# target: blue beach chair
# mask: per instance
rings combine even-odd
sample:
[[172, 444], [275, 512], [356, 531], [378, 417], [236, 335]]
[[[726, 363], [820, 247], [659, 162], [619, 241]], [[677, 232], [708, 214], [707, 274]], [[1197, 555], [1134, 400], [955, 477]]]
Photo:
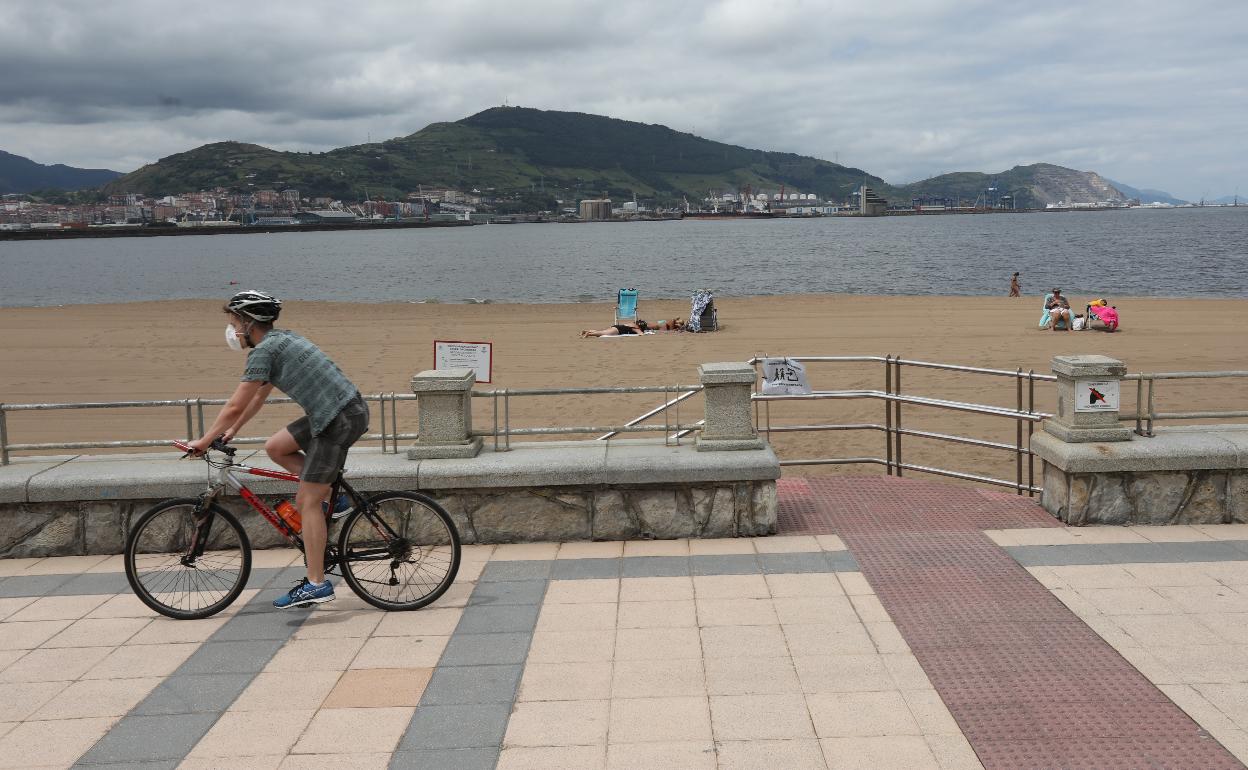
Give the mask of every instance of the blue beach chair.
[[[1053, 297], [1053, 293], [1047, 293], [1043, 301], [1043, 312], [1038, 326], [1042, 329], [1047, 328], [1051, 319], [1048, 304]], [[1068, 328], [1072, 314], [1057, 323], [1055, 328], [1059, 330], [1064, 330]]]
[[634, 288], [624, 289], [619, 290], [617, 297], [617, 306], [615, 316], [615, 323], [618, 324], [623, 321], [636, 322], [637, 318], [638, 291]]

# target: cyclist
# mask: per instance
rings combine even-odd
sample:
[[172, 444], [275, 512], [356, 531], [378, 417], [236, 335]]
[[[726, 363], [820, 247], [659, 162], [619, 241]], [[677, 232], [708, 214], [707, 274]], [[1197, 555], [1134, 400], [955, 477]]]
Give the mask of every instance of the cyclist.
[[[204, 436], [190, 444], [199, 455], [218, 437], [228, 443], [262, 407], [275, 386], [301, 406], [306, 415], [274, 434], [265, 444], [266, 453], [280, 466], [301, 477], [294, 503], [301, 516], [307, 576], [272, 604], [280, 609], [311, 603], [322, 603], [334, 600], [334, 588], [323, 572], [328, 530], [322, 504], [327, 500], [332, 484], [343, 467], [350, 447], [368, 430], [369, 410], [359, 391], [325, 353], [308, 340], [288, 330], [273, 328], [281, 309], [281, 300], [260, 291], [241, 291], [228, 300], [223, 309], [230, 319], [225, 334], [229, 348], [239, 351], [250, 348], [241, 382]], [[334, 515], [345, 513], [346, 499], [340, 496]]]

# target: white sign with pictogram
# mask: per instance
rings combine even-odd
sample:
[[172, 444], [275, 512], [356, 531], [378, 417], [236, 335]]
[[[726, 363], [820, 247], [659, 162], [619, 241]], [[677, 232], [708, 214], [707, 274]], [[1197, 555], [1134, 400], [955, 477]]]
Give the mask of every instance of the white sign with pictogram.
[[770, 395], [778, 394], [783, 395], [808, 394], [812, 392], [807, 380], [804, 366], [798, 361], [786, 358], [768, 358], [763, 360], [763, 394]]
[[1086, 412], [1119, 411], [1120, 384], [1118, 380], [1075, 380], [1075, 412]]
[[469, 368], [474, 370], [476, 383], [490, 383], [492, 379], [492, 343], [486, 342], [448, 341], [434, 340], [435, 369]]

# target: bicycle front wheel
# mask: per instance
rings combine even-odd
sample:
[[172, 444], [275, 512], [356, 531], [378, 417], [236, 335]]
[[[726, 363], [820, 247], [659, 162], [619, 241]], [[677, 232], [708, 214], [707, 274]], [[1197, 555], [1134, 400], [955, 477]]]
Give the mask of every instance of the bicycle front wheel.
[[235, 517], [214, 503], [197, 512], [199, 499], [181, 498], [162, 502], [143, 514], [134, 525], [128, 537], [125, 552], [125, 567], [128, 580], [135, 593], [146, 605], [159, 613], [175, 619], [197, 619], [209, 617], [225, 608], [237, 598], [246, 584], [251, 569], [251, 550], [245, 532]]
[[344, 579], [364, 601], [385, 610], [413, 610], [427, 605], [439, 598], [453, 583], [460, 563], [460, 542], [458, 533], [449, 515], [438, 503], [421, 494], [406, 492], [384, 492], [370, 498], [367, 505], [350, 515], [343, 524], [339, 541]]

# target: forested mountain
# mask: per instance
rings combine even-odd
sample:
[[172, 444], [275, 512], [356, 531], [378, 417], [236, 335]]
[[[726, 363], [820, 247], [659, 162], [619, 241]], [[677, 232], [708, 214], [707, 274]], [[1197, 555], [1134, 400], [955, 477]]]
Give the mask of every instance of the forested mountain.
[[47, 189], [74, 190], [98, 187], [120, 176], [120, 172], [103, 169], [84, 169], [61, 165], [43, 165], [26, 158], [0, 150], [0, 193], [23, 193]]

